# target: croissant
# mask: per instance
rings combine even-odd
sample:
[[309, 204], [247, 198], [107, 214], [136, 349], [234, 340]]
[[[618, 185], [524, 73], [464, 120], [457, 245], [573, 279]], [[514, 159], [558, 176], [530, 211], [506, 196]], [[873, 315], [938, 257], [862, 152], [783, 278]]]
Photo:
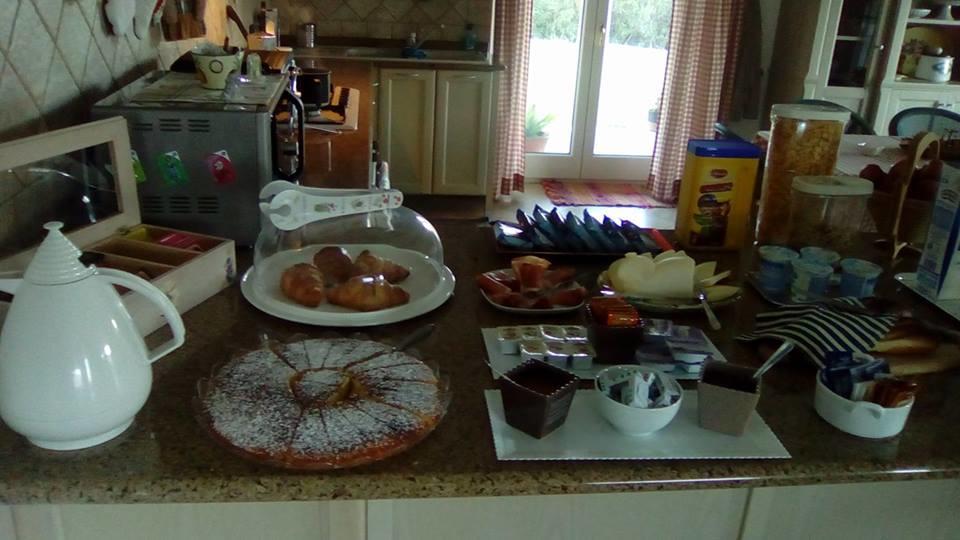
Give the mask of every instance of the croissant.
[[389, 283], [398, 283], [406, 279], [411, 272], [406, 268], [386, 259], [374, 255], [367, 250], [365, 250], [359, 254], [354, 262], [354, 275], [356, 276], [380, 274], [384, 276]]
[[280, 288], [284, 295], [295, 302], [308, 307], [315, 307], [322, 303], [325, 297], [324, 280], [323, 275], [319, 269], [308, 263], [299, 263], [285, 270], [281, 277]]
[[391, 284], [381, 274], [372, 276], [355, 276], [344, 283], [330, 289], [327, 294], [328, 301], [332, 304], [360, 311], [375, 311], [403, 304], [409, 302], [409, 294], [401, 288]]
[[323, 248], [313, 256], [313, 264], [320, 270], [324, 277], [325, 284], [329, 286], [342, 283], [349, 279], [353, 274], [354, 270], [354, 265], [348, 253], [342, 248], [335, 246], [328, 246]]

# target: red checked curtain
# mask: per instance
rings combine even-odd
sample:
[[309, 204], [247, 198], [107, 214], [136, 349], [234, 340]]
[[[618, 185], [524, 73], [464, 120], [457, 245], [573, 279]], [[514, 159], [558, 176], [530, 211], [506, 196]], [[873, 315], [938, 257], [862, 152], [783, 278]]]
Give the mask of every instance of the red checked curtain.
[[499, 62], [506, 66], [506, 71], [501, 73], [498, 95], [497, 122], [496, 174], [491, 188], [494, 198], [507, 199], [513, 191], [523, 191], [525, 161], [524, 138], [524, 128], [531, 34], [533, 18], [533, 0], [496, 0], [496, 12], [494, 50]]
[[692, 138], [713, 138], [713, 124], [728, 115], [732, 99], [745, 0], [674, 0], [667, 64], [658, 130], [648, 187], [655, 198], [669, 202], [676, 202], [683, 170], [687, 141]]

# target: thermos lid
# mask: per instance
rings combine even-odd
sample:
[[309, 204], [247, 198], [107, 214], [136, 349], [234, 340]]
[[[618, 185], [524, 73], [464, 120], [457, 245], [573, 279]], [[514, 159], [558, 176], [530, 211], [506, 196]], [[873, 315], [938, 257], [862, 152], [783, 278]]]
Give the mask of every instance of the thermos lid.
[[801, 120], [825, 120], [845, 123], [849, 121], [850, 115], [849, 111], [838, 109], [838, 108], [812, 104], [774, 104], [771, 109], [771, 117], [780, 117]]
[[94, 273], [96, 268], [84, 266], [79, 259], [82, 253], [75, 245], [59, 231], [63, 226], [63, 222], [54, 221], [45, 223], [44, 228], [49, 231], [37, 250], [24, 275], [24, 280], [33, 284], [46, 285], [55, 285], [69, 283], [82, 279]]
[[832, 196], [870, 196], [873, 192], [873, 183], [866, 179], [849, 176], [796, 176], [792, 182], [792, 188], [796, 191], [813, 195]]

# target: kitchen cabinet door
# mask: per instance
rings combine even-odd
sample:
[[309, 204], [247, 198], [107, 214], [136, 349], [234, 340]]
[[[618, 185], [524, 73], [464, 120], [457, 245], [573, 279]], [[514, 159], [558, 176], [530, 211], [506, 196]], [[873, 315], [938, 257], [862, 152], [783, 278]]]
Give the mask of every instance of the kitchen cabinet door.
[[408, 69], [382, 69], [380, 73], [379, 94], [379, 117], [378, 140], [382, 158], [388, 162], [391, 186], [407, 193], [431, 193], [434, 143], [434, 116], [436, 84], [436, 72], [432, 70]]
[[491, 114], [493, 94], [493, 72], [439, 71], [437, 75], [437, 92], [433, 173], [433, 194], [484, 195], [487, 181], [490, 147]]

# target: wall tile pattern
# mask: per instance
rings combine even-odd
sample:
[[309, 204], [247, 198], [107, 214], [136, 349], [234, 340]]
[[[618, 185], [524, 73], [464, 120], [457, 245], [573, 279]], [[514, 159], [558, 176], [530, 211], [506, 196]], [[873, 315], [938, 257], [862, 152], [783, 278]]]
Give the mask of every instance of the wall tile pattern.
[[405, 38], [412, 32], [417, 32], [428, 39], [458, 41], [463, 38], [465, 24], [474, 23], [480, 41], [489, 42], [494, 0], [272, 0], [269, 4], [279, 9], [281, 33], [293, 34], [298, 26], [306, 21], [317, 24], [317, 35], [325, 37]]
[[93, 103], [155, 67], [156, 47], [160, 39], [159, 28], [151, 28], [151, 35], [141, 40], [132, 35], [118, 37], [109, 33], [102, 11], [103, 0], [0, 0], [0, 142], [67, 126], [85, 120]]

